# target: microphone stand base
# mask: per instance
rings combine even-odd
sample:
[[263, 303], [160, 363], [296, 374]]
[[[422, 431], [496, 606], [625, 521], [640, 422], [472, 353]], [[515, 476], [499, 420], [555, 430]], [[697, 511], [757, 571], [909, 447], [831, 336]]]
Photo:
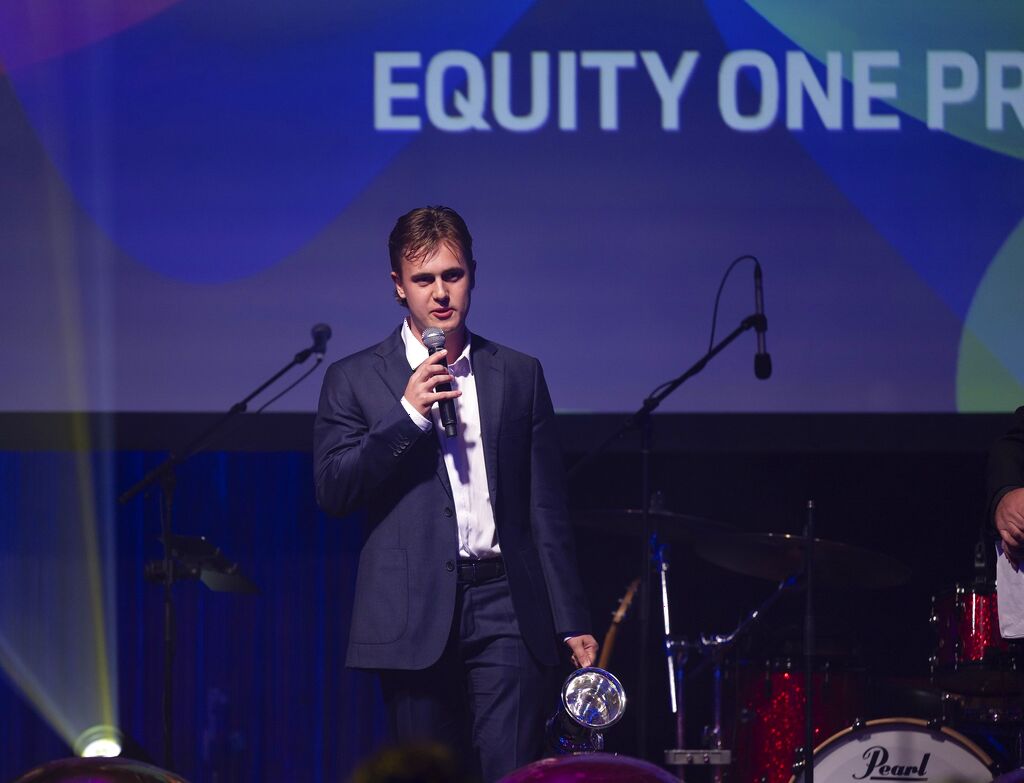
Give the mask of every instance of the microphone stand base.
[[664, 751], [665, 765], [670, 766], [725, 766], [732, 764], [731, 750], [723, 749], [670, 749]]

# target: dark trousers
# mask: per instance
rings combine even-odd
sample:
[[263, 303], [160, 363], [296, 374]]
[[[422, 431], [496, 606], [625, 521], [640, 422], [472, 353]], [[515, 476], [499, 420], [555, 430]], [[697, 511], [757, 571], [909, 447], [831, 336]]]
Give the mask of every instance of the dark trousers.
[[542, 756], [544, 721], [557, 706], [558, 693], [552, 670], [538, 663], [527, 649], [520, 634], [505, 576], [485, 583], [458, 585], [455, 618], [447, 646], [438, 663], [419, 671], [387, 670], [380, 672], [384, 698], [394, 739], [398, 742], [429, 740], [443, 743], [454, 750], [472, 773], [488, 783]]

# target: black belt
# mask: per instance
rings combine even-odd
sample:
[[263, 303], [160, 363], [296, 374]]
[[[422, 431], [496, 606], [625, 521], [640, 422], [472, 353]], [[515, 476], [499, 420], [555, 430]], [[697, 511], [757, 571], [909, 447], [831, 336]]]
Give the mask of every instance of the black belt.
[[506, 572], [502, 557], [483, 559], [458, 558], [457, 579], [458, 583], [477, 584], [497, 579], [504, 576]]

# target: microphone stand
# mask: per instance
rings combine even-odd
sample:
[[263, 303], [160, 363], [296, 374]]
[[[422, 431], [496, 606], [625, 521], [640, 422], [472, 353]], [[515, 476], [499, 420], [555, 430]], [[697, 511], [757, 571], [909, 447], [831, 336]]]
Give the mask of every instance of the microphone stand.
[[646, 664], [649, 652], [651, 577], [651, 553], [657, 546], [656, 532], [652, 528], [650, 478], [650, 459], [653, 436], [652, 415], [664, 400], [685, 382], [702, 371], [708, 363], [746, 331], [766, 328], [766, 317], [762, 314], [754, 314], [746, 318], [732, 331], [711, 348], [687, 370], [644, 400], [643, 405], [606, 439], [576, 462], [567, 474], [570, 479], [579, 474], [581, 470], [629, 430], [639, 427], [641, 435], [641, 476], [643, 540], [641, 549], [640, 662], [638, 693], [638, 756], [644, 759], [647, 754], [647, 720], [648, 674]]
[[807, 515], [805, 529], [805, 583], [804, 652], [805, 724], [804, 728], [803, 769], [802, 783], [814, 783], [814, 744], [813, 668], [815, 632], [814, 621], [814, 555], [815, 527], [814, 513], [815, 505], [813, 500], [808, 500], [806, 506]]
[[174, 583], [190, 577], [183, 569], [175, 566], [172, 543], [175, 539], [173, 532], [173, 504], [177, 467], [204, 449], [229, 422], [247, 409], [250, 402], [292, 368], [306, 361], [318, 346], [314, 345], [295, 354], [291, 361], [242, 400], [238, 402], [178, 452], [173, 452], [161, 463], [147, 473], [144, 477], [118, 497], [118, 503], [124, 505], [141, 493], [158, 483], [161, 491], [160, 518], [163, 555], [158, 573], [163, 587], [164, 631], [163, 694], [163, 765], [165, 769], [172, 769], [173, 741], [172, 718], [174, 638], [174, 620], [172, 590]]

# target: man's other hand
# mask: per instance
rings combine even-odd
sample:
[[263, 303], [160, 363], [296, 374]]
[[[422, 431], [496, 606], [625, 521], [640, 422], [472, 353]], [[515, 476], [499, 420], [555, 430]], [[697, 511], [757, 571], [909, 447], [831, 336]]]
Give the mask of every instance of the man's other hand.
[[1014, 568], [1018, 568], [1024, 557], [1024, 488], [1017, 488], [1009, 492], [1002, 497], [998, 505], [994, 516], [996, 528], [1002, 542], [1004, 552]]
[[571, 658], [572, 664], [578, 668], [582, 668], [590, 666], [594, 664], [599, 646], [595, 638], [588, 634], [568, 638], [565, 642], [572, 652]]

